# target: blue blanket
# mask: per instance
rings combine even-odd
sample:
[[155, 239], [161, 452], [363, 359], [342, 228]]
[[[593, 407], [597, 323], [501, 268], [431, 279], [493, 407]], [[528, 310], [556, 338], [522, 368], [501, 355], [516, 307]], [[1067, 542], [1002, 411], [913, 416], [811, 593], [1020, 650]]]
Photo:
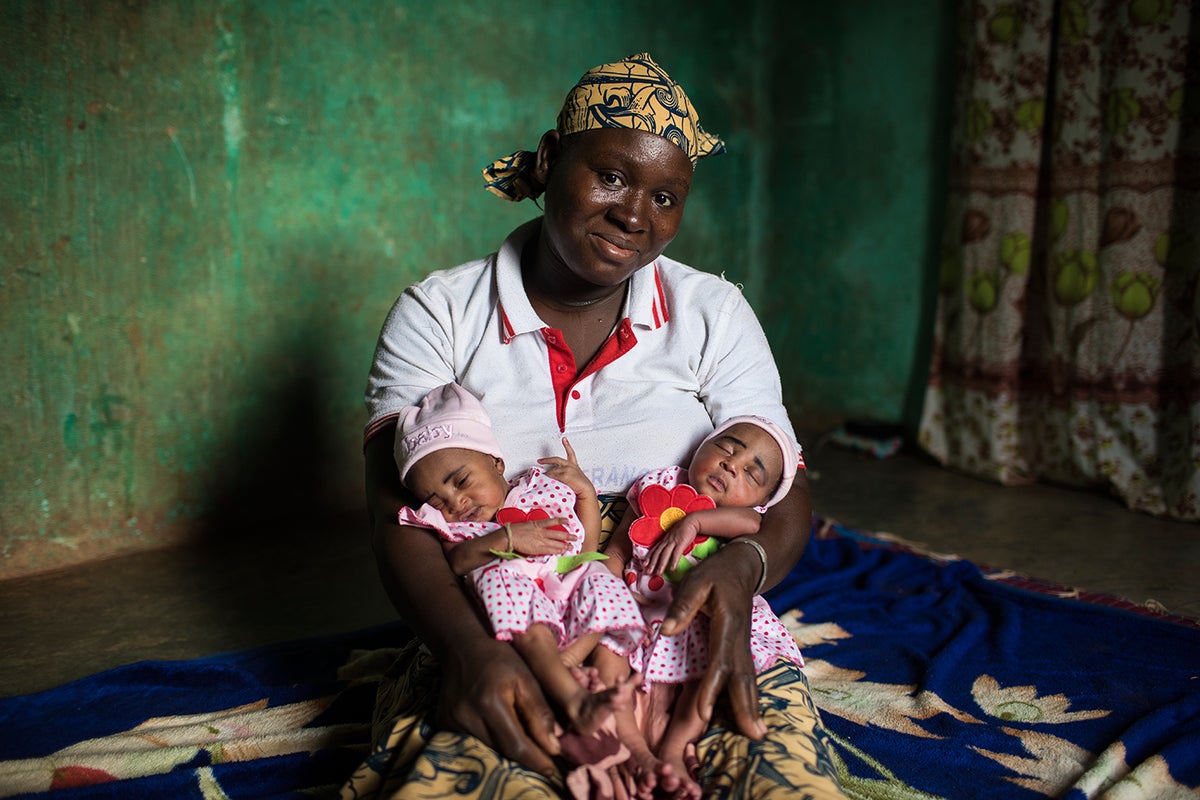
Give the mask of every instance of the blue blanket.
[[[1137, 608], [1112, 598], [1085, 595], [955, 559], [928, 554], [897, 540], [818, 520], [815, 538], [788, 580], [767, 596], [802, 645], [815, 698], [834, 740], [847, 795], [868, 798], [1195, 798], [1200, 786], [1200, 626], [1189, 620]], [[0, 795], [69, 798], [269, 798], [330, 796], [367, 754], [375, 683], [409, 635], [401, 623], [357, 632], [184, 662], [139, 662], [36, 694], [0, 700]]]

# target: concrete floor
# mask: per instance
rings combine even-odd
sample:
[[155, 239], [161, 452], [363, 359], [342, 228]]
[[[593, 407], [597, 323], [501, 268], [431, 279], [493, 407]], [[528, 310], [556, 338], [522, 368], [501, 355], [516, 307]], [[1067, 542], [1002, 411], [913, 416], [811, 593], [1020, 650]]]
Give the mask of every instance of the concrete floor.
[[[393, 613], [378, 583], [367, 540], [364, 514], [360, 512], [313, 519], [292, 519], [216, 533], [197, 546], [145, 552], [40, 575], [0, 581], [0, 695], [14, 695], [40, 690], [105, 669], [143, 659], [184, 659], [280, 641], [357, 629], [393, 619]], [[816, 511], [845, 525], [896, 534], [934, 550], [1083, 589], [1120, 595], [1140, 603], [1153, 600], [1173, 612], [1200, 618], [1200, 526], [1134, 514], [1106, 495], [1046, 485], [1006, 488], [945, 470], [921, 455], [906, 452], [882, 461], [830, 445], [806, 447]]]

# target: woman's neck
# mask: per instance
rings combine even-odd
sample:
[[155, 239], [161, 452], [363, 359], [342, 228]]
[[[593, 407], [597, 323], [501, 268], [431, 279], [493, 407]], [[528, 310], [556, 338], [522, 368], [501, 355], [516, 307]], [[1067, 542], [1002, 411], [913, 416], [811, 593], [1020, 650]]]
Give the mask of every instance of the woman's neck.
[[619, 304], [625, 294], [627, 282], [611, 286], [598, 286], [580, 281], [568, 267], [560, 262], [546, 249], [538, 236], [529, 241], [522, 252], [521, 269], [523, 284], [531, 303], [536, 307], [547, 308], [562, 314], [577, 313], [591, 315], [598, 311], [610, 312], [611, 306]]
[[617, 325], [623, 311], [627, 281], [612, 287], [583, 286], [564, 266], [545, 260], [547, 253], [540, 253], [537, 247], [531, 243], [522, 255], [522, 277], [527, 296], [534, 310], [543, 322], [561, 332], [575, 359], [577, 370], [583, 370], [599, 350]]

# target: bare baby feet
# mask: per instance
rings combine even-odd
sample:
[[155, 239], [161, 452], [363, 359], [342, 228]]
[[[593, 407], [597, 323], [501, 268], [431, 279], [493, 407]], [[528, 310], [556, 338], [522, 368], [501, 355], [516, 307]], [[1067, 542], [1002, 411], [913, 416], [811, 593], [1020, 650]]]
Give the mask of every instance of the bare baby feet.
[[581, 690], [566, 707], [566, 712], [574, 730], [583, 735], [588, 735], [596, 731], [602, 723], [615, 713], [620, 713], [632, 708], [634, 703], [634, 690], [642, 683], [639, 675], [634, 678], [621, 681], [615, 686], [594, 691]]

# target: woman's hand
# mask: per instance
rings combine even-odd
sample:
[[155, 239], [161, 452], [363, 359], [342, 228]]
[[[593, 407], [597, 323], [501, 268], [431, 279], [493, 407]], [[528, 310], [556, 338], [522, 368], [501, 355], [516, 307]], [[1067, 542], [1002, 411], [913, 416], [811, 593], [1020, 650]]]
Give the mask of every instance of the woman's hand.
[[477, 641], [477, 647], [455, 651], [455, 658], [440, 661], [441, 683], [435, 718], [437, 726], [470, 734], [508, 758], [549, 777], [556, 772], [552, 757], [559, 753], [558, 732], [554, 717], [538, 683], [523, 660], [508, 643], [487, 639]]
[[706, 613], [710, 619], [709, 666], [699, 685], [696, 697], [697, 707], [705, 721], [711, 720], [714, 705], [722, 692], [727, 692], [736, 726], [747, 736], [760, 740], [767, 732], [758, 710], [756, 674], [749, 646], [752, 594], [761, 574], [761, 562], [751, 547], [725, 547], [706, 558], [689, 571], [675, 592], [673, 602], [661, 629], [664, 635], [675, 635], [686, 629], [697, 613]]
[[534, 677], [511, 645], [494, 639], [447, 562], [438, 539], [425, 531], [398, 525], [397, 510], [413, 500], [400, 485], [392, 452], [394, 422], [367, 443], [364, 449], [368, 507], [372, 523], [372, 540], [382, 584], [398, 610], [432, 651], [441, 669], [441, 684], [435, 718], [441, 724], [475, 736], [505, 756], [546, 775], [555, 773], [551, 757], [559, 752], [553, 713]]
[[567, 520], [560, 518], [543, 519], [509, 524], [512, 540], [512, 550], [522, 555], [530, 556], [559, 555], [568, 552], [576, 537], [563, 529], [556, 529], [566, 525]]
[[800, 470], [786, 497], [763, 514], [757, 540], [766, 552], [766, 570], [754, 548], [746, 546], [725, 547], [703, 560], [687, 574], [675, 591], [673, 603], [662, 626], [663, 634], [675, 635], [685, 629], [697, 613], [704, 611], [710, 617], [710, 664], [698, 688], [697, 705], [705, 720], [711, 719], [712, 709], [722, 692], [727, 692], [735, 724], [745, 735], [758, 739], [767, 733], [758, 710], [756, 673], [749, 647], [752, 595], [762, 578], [766, 587], [772, 586], [789, 572], [801, 555], [809, 539], [812, 515], [807, 476]]

